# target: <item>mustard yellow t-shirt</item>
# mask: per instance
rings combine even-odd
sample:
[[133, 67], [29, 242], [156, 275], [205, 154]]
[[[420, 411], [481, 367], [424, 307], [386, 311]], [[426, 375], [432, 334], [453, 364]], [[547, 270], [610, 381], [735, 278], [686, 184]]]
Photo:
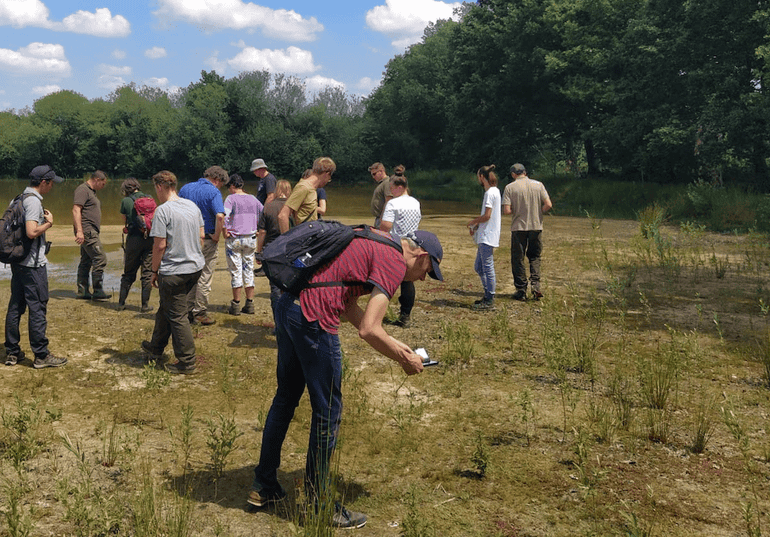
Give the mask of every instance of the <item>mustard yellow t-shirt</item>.
[[290, 209], [296, 213], [295, 225], [310, 220], [317, 220], [317, 210], [318, 206], [316, 189], [305, 179], [301, 179], [298, 183], [285, 203]]

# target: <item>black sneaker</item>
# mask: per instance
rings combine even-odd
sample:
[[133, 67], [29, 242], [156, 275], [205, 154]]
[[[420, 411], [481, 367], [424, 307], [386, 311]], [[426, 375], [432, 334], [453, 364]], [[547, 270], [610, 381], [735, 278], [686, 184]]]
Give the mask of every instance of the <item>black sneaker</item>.
[[544, 296], [542, 292], [538, 291], [534, 291], [533, 290], [532, 295], [533, 300], [538, 301]]
[[276, 492], [269, 492], [264, 489], [258, 491], [254, 489], [251, 489], [247, 497], [247, 503], [257, 507], [262, 507], [271, 503], [277, 503], [282, 501], [286, 498], [286, 494], [283, 490]]
[[494, 310], [494, 299], [487, 300], [483, 300], [473, 304], [472, 309], [477, 311], [490, 310]]
[[7, 354], [4, 364], [7, 366], [11, 366], [15, 365], [19, 362], [23, 361], [25, 358], [25, 354], [22, 350], [15, 354]]
[[335, 503], [335, 512], [332, 517], [331, 524], [332, 527], [343, 529], [354, 529], [363, 527], [367, 523], [367, 518], [365, 514], [350, 511], [339, 503]]
[[50, 353], [43, 359], [35, 358], [33, 365], [34, 369], [40, 369], [50, 367], [59, 367], [64, 365], [68, 362], [67, 358], [57, 357]]
[[518, 290], [512, 295], [512, 299], [520, 301], [526, 301], [527, 299], [526, 291], [522, 290]]
[[145, 303], [146, 304], [142, 304], [141, 309], [141, 313], [147, 313], [152, 311], [154, 309], [149, 304]]

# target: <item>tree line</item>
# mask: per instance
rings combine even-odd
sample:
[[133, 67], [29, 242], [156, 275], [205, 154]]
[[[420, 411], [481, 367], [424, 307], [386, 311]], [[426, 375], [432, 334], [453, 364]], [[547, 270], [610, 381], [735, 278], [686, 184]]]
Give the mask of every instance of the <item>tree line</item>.
[[73, 91], [61, 91], [36, 100], [31, 110], [0, 112], [0, 176], [25, 177], [33, 167], [42, 162], [49, 164], [61, 175], [78, 177], [100, 168], [114, 177], [134, 176], [145, 179], [162, 169], [169, 169], [185, 180], [196, 179], [207, 167], [217, 164], [232, 172], [245, 173], [244, 178], [251, 179], [250, 164], [254, 158], [263, 158], [280, 177], [297, 178], [320, 154], [334, 155], [341, 176], [365, 173], [370, 155], [360, 149], [359, 132], [363, 119], [362, 99], [348, 95], [340, 88], [328, 87], [309, 99], [303, 81], [296, 78], [264, 71], [246, 72], [226, 80], [214, 72], [203, 71], [200, 79], [177, 93], [169, 93], [157, 88], [129, 85], [117, 89], [105, 99], [89, 100]]
[[281, 177], [296, 178], [317, 155], [331, 155], [337, 163], [340, 182], [363, 179], [370, 162], [401, 163], [409, 169], [474, 169], [491, 162], [503, 167], [520, 160], [542, 172], [564, 172], [664, 183], [707, 182], [741, 184], [761, 192], [770, 191], [768, 160], [768, 91], [764, 82], [770, 56], [770, 0], [483, 0], [462, 5], [455, 20], [441, 20], [426, 27], [422, 40], [388, 62], [381, 84], [366, 98], [352, 97], [339, 88], [328, 88], [309, 98], [300, 79], [261, 71], [242, 73], [227, 80], [213, 72], [203, 72], [200, 79], [178, 93], [131, 85], [117, 89], [108, 98], [91, 101], [67, 90], [38, 99], [30, 111], [0, 113], [0, 175], [23, 177], [34, 166], [45, 161], [65, 174], [78, 176], [100, 167], [115, 176], [147, 177], [162, 167], [171, 169], [184, 178], [195, 178], [212, 163], [246, 173], [253, 158], [262, 157]]
[[470, 167], [490, 163], [511, 165], [514, 161], [559, 163], [560, 168], [625, 179], [667, 183], [700, 180], [717, 183], [731, 181], [770, 191], [768, 164], [768, 90], [765, 81], [770, 53], [768, 0], [482, 0], [464, 7], [461, 22], [441, 21], [427, 28], [422, 41], [388, 63], [383, 83], [367, 102], [367, 117], [382, 128], [376, 140], [379, 155], [423, 167]]

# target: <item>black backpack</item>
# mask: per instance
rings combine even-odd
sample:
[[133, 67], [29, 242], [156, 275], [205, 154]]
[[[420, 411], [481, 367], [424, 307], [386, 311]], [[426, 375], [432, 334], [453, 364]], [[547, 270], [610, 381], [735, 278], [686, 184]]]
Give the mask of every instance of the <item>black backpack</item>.
[[33, 240], [28, 237], [26, 231], [26, 225], [23, 204], [24, 199], [31, 194], [21, 194], [14, 198], [0, 219], [0, 262], [8, 264], [21, 262], [28, 256], [32, 246]]
[[386, 235], [381, 235], [366, 225], [349, 226], [336, 221], [318, 220], [299, 224], [269, 243], [257, 258], [261, 260], [264, 272], [270, 281], [282, 290], [297, 296], [303, 288], [310, 287], [343, 286], [362, 282], [322, 282], [310, 284], [309, 280], [319, 268], [332, 260], [343, 251], [355, 237], [362, 237], [389, 245], [401, 252], [401, 245]]

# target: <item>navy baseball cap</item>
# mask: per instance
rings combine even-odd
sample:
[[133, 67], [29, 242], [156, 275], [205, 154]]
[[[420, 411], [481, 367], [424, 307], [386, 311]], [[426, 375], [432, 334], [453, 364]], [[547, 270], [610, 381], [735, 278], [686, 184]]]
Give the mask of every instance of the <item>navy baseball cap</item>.
[[61, 183], [65, 181], [65, 179], [61, 177], [57, 176], [53, 168], [47, 165], [41, 165], [36, 167], [31, 171], [29, 175], [30, 179], [37, 179], [40, 181], [51, 180], [55, 183]]
[[411, 237], [417, 245], [429, 253], [431, 259], [433, 271], [427, 273], [435, 280], [443, 281], [443, 277], [439, 266], [443, 256], [443, 249], [437, 236], [430, 232], [422, 230], [417, 230]]

